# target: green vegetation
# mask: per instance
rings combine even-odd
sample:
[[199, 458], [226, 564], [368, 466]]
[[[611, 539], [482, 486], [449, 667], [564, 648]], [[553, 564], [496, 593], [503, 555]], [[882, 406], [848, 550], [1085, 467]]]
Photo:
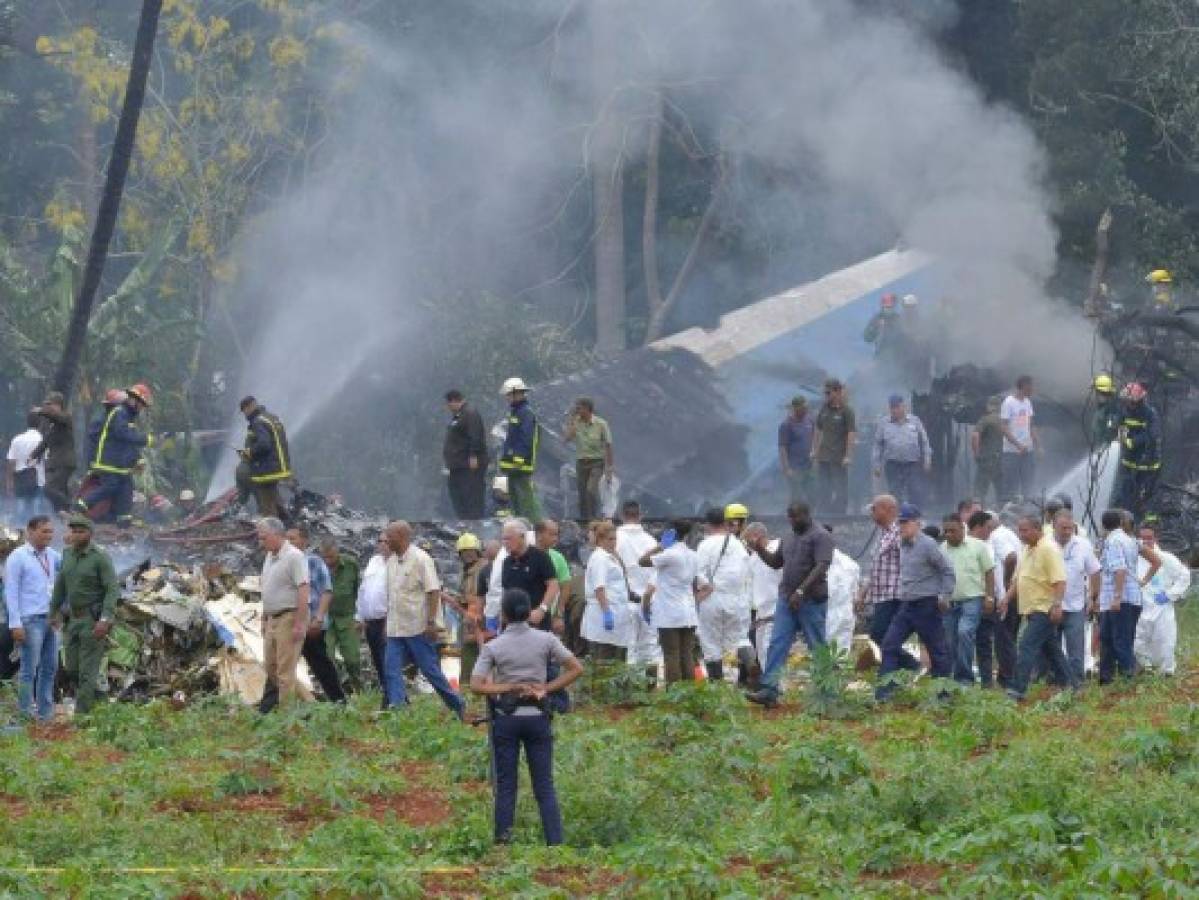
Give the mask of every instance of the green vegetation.
[[[832, 718], [814, 714], [815, 694], [788, 696], [796, 705], [768, 714], [748, 708], [732, 690], [683, 686], [613, 708], [593, 706], [557, 721], [558, 783], [570, 847], [546, 851], [528, 786], [522, 789], [515, 846], [492, 848], [484, 731], [454, 725], [435, 698], [422, 698], [407, 716], [378, 717], [368, 696], [346, 711], [324, 705], [266, 719], [214, 697], [178, 712], [164, 704], [105, 706], [88, 729], [55, 729], [0, 738], [3, 794], [0, 798], [0, 889], [11, 894], [101, 896], [228, 895], [426, 896], [430, 894], [552, 896], [599, 894], [663, 897], [832, 895], [837, 896], [1191, 896], [1199, 877], [1199, 669], [1191, 646], [1183, 646], [1189, 662], [1172, 681], [1149, 677], [1116, 691], [1090, 688], [1078, 699], [1041, 692], [1019, 709], [994, 692], [960, 691], [942, 701], [918, 684], [891, 707], [839, 704]], [[1199, 609], [1184, 607], [1186, 635], [1199, 633]]]

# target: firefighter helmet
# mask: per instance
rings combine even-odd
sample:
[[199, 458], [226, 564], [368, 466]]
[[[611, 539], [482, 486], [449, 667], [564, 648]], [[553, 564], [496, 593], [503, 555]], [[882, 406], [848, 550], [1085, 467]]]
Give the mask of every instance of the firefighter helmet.
[[1133, 382], [1125, 387], [1121, 393], [1121, 398], [1127, 401], [1134, 402], [1140, 402], [1146, 399], [1147, 395], [1147, 391], [1141, 383]]
[[1150, 272], [1145, 278], [1146, 282], [1154, 285], [1161, 284], [1172, 284], [1173, 280], [1172, 275], [1169, 270], [1163, 269], [1157, 269]]
[[516, 392], [527, 392], [528, 388], [523, 379], [516, 377], [505, 380], [502, 386], [500, 393], [506, 395]]
[[897, 303], [897, 296], [893, 293], [884, 293], [881, 298], [881, 307], [884, 309], [893, 309]]
[[132, 397], [140, 401], [145, 406], [150, 408], [153, 404], [153, 394], [150, 388], [143, 383], [138, 383], [127, 389], [127, 394]]
[[458, 538], [456, 544], [456, 551], [459, 553], [470, 550], [480, 552], [482, 548], [480, 540], [477, 536], [469, 532], [464, 532]]
[[113, 388], [106, 391], [103, 402], [106, 406], [116, 406], [126, 401], [127, 395], [125, 391]]
[[724, 514], [725, 521], [743, 520], [747, 520], [749, 516], [749, 510], [744, 504], [738, 503], [730, 503], [725, 507]]
[[1115, 390], [1115, 382], [1111, 375], [1106, 373], [1101, 373], [1095, 377], [1093, 385], [1095, 392], [1103, 394], [1112, 394]]

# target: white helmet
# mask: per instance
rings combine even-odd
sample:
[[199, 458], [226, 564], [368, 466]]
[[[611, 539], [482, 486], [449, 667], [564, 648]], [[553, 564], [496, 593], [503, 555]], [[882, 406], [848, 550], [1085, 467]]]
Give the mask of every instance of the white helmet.
[[903, 296], [902, 301], [902, 305], [906, 307], [913, 307], [918, 305], [919, 303], [918, 297], [914, 294], [909, 293]]
[[494, 476], [492, 484], [492, 490], [500, 492], [504, 494], [508, 494], [508, 480], [507, 476]]
[[528, 387], [522, 379], [518, 377], [514, 377], [506, 380], [502, 385], [500, 393], [506, 395], [519, 391], [524, 392], [528, 391]]

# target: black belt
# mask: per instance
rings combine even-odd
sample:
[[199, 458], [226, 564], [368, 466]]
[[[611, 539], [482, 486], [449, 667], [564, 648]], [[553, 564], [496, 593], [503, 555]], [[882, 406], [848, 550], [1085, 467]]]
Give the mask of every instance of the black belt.
[[289, 614], [293, 614], [297, 611], [294, 609], [287, 609], [281, 611], [264, 613], [264, 617], [268, 619], [274, 619]]

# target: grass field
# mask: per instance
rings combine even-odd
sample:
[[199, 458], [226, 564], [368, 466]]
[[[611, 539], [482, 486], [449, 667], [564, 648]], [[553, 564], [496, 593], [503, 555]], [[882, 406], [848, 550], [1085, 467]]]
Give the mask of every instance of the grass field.
[[347, 711], [323, 705], [264, 719], [214, 698], [177, 712], [164, 703], [106, 706], [86, 730], [58, 726], [0, 738], [0, 890], [9, 895], [142, 896], [556, 896], [602, 894], [656, 897], [859, 896], [1191, 896], [1199, 892], [1199, 602], [1183, 606], [1185, 663], [1173, 680], [1146, 678], [1125, 688], [1051, 697], [1044, 690], [1019, 709], [996, 693], [963, 690], [942, 701], [918, 685], [884, 710], [873, 709], [861, 694], [836, 695], [843, 674], [825, 671], [815, 681], [833, 694], [791, 694], [787, 707], [768, 713], [749, 709], [731, 688], [687, 688], [616, 708], [589, 707], [557, 721], [557, 778], [570, 847], [542, 848], [535, 807], [523, 783], [516, 845], [492, 848], [485, 733], [453, 722], [435, 698], [422, 696], [409, 715], [378, 717], [368, 696]]

